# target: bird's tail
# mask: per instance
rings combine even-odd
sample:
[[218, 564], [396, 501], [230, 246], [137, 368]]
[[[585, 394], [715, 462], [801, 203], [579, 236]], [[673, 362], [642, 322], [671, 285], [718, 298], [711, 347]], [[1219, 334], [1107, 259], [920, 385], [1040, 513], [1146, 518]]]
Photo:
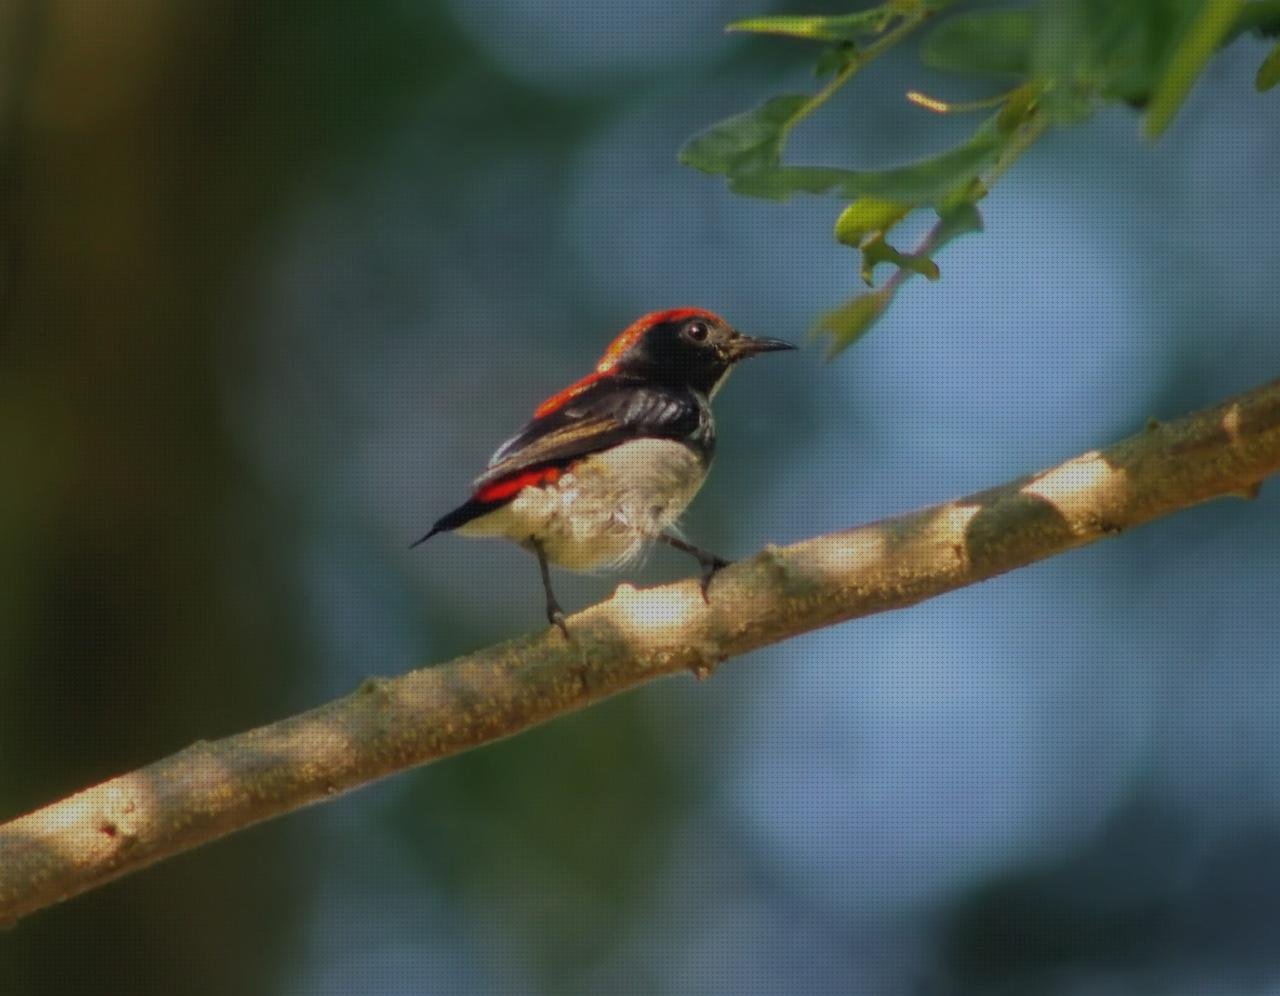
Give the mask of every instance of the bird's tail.
[[410, 549], [417, 547], [439, 533], [453, 530], [493, 510], [493, 504], [470, 500], [437, 521], [425, 535], [410, 545]]
[[410, 544], [410, 550], [424, 543], [442, 530], [434, 526], [433, 525], [432, 529], [419, 539]]

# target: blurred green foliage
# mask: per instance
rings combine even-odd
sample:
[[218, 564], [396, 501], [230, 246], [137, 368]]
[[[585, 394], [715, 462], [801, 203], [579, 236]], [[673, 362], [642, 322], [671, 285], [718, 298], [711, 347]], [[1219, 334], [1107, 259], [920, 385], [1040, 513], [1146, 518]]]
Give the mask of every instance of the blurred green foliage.
[[[936, 280], [940, 271], [930, 256], [957, 235], [982, 228], [976, 205], [1022, 152], [1048, 130], [1080, 124], [1105, 102], [1122, 102], [1143, 110], [1143, 134], [1154, 139], [1166, 129], [1210, 58], [1224, 44], [1247, 30], [1262, 35], [1280, 33], [1280, 4], [1273, 0], [1053, 0], [946, 12], [937, 0], [891, 0], [866, 10], [831, 17], [763, 16], [735, 22], [729, 29], [828, 43], [816, 60], [815, 73], [833, 78], [814, 95], [788, 94], [772, 98], [754, 110], [730, 117], [691, 139], [680, 153], [680, 162], [704, 172], [724, 176], [734, 192], [782, 201], [795, 193], [834, 194], [851, 202], [835, 223], [836, 240], [859, 249], [864, 282], [880, 262], [898, 267], [886, 283], [820, 316], [814, 330], [827, 336], [832, 354], [855, 342], [882, 315], [901, 281], [916, 273]], [[965, 104], [950, 103], [912, 92], [907, 98], [940, 114], [999, 108], [964, 140], [943, 153], [909, 164], [871, 171], [789, 165], [782, 161], [790, 130], [825, 102], [871, 60], [925, 26], [931, 26], [918, 51], [925, 66], [975, 78], [997, 79], [1005, 89], [989, 98]], [[915, 210], [932, 210], [939, 217], [934, 230], [910, 253], [888, 243], [888, 233]], [[1280, 79], [1279, 48], [1258, 69], [1257, 89], [1266, 91]]]
[[1260, 93], [1270, 89], [1280, 82], [1280, 43], [1277, 43], [1259, 67], [1256, 77], [1256, 86]]

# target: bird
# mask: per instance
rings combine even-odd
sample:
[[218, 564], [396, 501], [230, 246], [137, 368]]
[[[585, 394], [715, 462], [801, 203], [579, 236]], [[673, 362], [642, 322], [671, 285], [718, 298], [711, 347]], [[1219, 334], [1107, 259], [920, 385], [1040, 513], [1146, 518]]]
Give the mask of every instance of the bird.
[[621, 568], [658, 541], [694, 557], [699, 564], [701, 593], [708, 602], [711, 579], [729, 561], [684, 539], [677, 530], [678, 520], [704, 482], [714, 453], [717, 433], [710, 403], [736, 363], [751, 356], [796, 348], [784, 340], [747, 336], [707, 309], [680, 307], [643, 314], [614, 338], [591, 372], [539, 403], [526, 425], [494, 452], [485, 471], [473, 482], [470, 499], [440, 518], [411, 548], [450, 530], [467, 537], [500, 537], [514, 542], [536, 556], [544, 591], [547, 620], [569, 638], [565, 617], [551, 585], [550, 563], [578, 573]]

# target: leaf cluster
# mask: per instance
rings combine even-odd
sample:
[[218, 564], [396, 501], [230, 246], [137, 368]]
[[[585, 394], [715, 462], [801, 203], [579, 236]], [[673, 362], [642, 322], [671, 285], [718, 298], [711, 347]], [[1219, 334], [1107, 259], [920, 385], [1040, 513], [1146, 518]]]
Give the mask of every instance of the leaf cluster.
[[[784, 201], [796, 194], [833, 194], [847, 202], [834, 223], [835, 239], [860, 251], [860, 276], [872, 288], [819, 318], [815, 330], [828, 336], [831, 353], [840, 351], [866, 332], [887, 307], [900, 284], [914, 274], [937, 280], [940, 272], [933, 255], [955, 237], [983, 228], [977, 205], [997, 179], [1039, 137], [1050, 129], [1079, 125], [1104, 104], [1120, 102], [1141, 111], [1144, 136], [1155, 140], [1167, 127], [1211, 56], [1242, 33], [1280, 34], [1280, 0], [1047, 0], [946, 11], [951, 0], [889, 0], [869, 9], [832, 17], [784, 15], [741, 20], [728, 29], [824, 43], [815, 60], [815, 75], [826, 83], [813, 94], [783, 94], [720, 122], [690, 140], [680, 152], [679, 161], [703, 172], [723, 176], [732, 190], [743, 195]], [[783, 159], [790, 131], [875, 58], [918, 31], [924, 34], [918, 57], [931, 68], [988, 81], [997, 89], [989, 99], [953, 105], [913, 92], [906, 96], [916, 104], [937, 113], [987, 112], [967, 138], [938, 155], [877, 171], [788, 164]], [[932, 211], [937, 221], [920, 244], [905, 252], [888, 240], [895, 227], [914, 211]], [[1280, 43], [1259, 67], [1256, 83], [1260, 92], [1280, 83]], [[873, 282], [877, 266], [893, 266], [893, 274], [877, 288]]]

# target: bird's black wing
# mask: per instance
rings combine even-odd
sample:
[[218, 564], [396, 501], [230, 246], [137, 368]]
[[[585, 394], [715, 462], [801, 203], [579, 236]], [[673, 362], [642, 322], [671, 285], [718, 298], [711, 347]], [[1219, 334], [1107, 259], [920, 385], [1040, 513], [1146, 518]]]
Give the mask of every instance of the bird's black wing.
[[473, 483], [478, 495], [487, 487], [538, 467], [561, 466], [592, 453], [598, 452], [641, 436], [683, 439], [695, 434], [705, 418], [700, 403], [691, 393], [625, 382], [611, 378], [595, 383], [557, 409], [534, 419], [495, 452], [485, 473]]
[[535, 418], [495, 452], [485, 473], [474, 481], [472, 498], [440, 519], [414, 546], [441, 532], [455, 529], [513, 500], [523, 487], [541, 482], [578, 459], [639, 437], [671, 438], [691, 442], [709, 459], [713, 440], [707, 404], [692, 394], [608, 377], [590, 384], [570, 395], [564, 403]]

